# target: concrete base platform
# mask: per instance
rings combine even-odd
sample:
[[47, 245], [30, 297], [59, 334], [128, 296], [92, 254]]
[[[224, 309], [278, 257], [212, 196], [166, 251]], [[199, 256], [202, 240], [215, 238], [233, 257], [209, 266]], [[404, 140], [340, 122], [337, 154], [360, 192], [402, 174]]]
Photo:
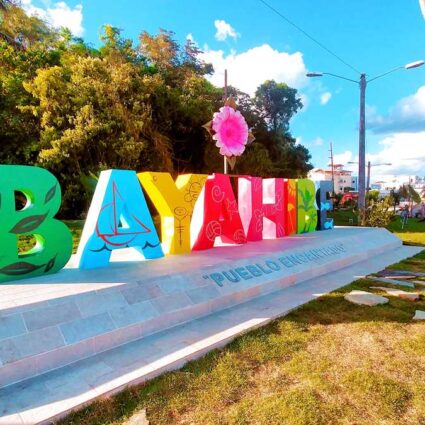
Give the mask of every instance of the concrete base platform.
[[[186, 323], [190, 325], [198, 319], [236, 306], [278, 291], [288, 290], [294, 285], [324, 276], [328, 279], [333, 273], [378, 256], [406, 252], [399, 239], [384, 229], [358, 228], [351, 227], [247, 244], [243, 246], [226, 246], [182, 256], [170, 256], [159, 260], [142, 261], [131, 251], [117, 251], [114, 263], [108, 268], [83, 271], [75, 268], [71, 262], [64, 270], [55, 275], [0, 285], [0, 388], [21, 382], [25, 385], [28, 379], [71, 365], [81, 360], [96, 357], [112, 349]], [[144, 350], [138, 354], [145, 362], [150, 356]]]
[[22, 382], [0, 389], [0, 425], [15, 425], [46, 424], [98, 397], [116, 392], [127, 386], [144, 382], [168, 370], [179, 368], [188, 361], [201, 356], [212, 349], [223, 346], [237, 336], [249, 330], [262, 325], [323, 294], [349, 283], [359, 277], [379, 271], [389, 265], [420, 252], [424, 248], [412, 247], [399, 247], [383, 254], [373, 255], [354, 264], [325, 275], [305, 280], [294, 286], [291, 286], [175, 327], [95, 355], [72, 364]]

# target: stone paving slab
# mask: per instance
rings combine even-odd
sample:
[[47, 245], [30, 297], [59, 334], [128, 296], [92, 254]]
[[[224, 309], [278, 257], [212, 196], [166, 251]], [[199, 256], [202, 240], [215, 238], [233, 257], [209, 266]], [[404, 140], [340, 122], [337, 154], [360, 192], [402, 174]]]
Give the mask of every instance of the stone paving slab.
[[416, 287], [415, 286], [414, 283], [413, 283], [409, 281], [402, 281], [393, 279], [385, 278], [380, 278], [371, 276], [367, 276], [367, 279], [375, 281], [382, 283], [390, 284], [407, 287], [412, 288]]
[[416, 309], [415, 316], [414, 315], [413, 320], [425, 320], [425, 311], [417, 310]]
[[354, 290], [344, 296], [344, 299], [354, 304], [370, 306], [375, 306], [381, 304], [385, 304], [389, 302], [389, 299], [366, 291]]
[[385, 292], [389, 295], [408, 300], [413, 301], [420, 299], [420, 294], [416, 292], [409, 292], [397, 289], [390, 288], [384, 287], [371, 287], [371, 289], [375, 289], [380, 291]]
[[420, 275], [421, 274], [416, 274], [415, 272], [404, 270], [389, 269], [385, 269], [377, 273], [377, 276], [381, 277], [385, 277], [397, 279], [410, 279]]
[[213, 349], [224, 345], [242, 333], [264, 324], [321, 295], [348, 283], [365, 274], [373, 273], [391, 264], [420, 252], [423, 248], [413, 247], [401, 247], [380, 255], [377, 255], [331, 273], [314, 278], [215, 313], [209, 315], [95, 355], [75, 363], [7, 387], [0, 389], [0, 425], [26, 425], [51, 423], [53, 419], [98, 397], [118, 391], [129, 385], [143, 382], [169, 370], [175, 369]]

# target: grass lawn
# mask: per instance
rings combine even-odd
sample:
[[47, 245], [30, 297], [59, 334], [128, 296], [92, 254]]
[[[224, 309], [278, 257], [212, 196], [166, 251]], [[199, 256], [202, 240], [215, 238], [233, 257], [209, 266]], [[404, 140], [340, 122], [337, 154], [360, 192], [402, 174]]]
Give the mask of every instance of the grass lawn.
[[334, 224], [338, 226], [346, 226], [357, 225], [357, 217], [353, 211], [351, 210], [334, 210], [330, 212], [328, 212], [328, 217], [330, 217], [334, 219]]
[[[84, 220], [62, 220], [68, 227], [71, 231], [73, 239], [73, 253], [75, 253], [80, 239], [84, 224]], [[35, 246], [36, 240], [31, 236], [24, 235], [20, 237], [18, 246], [19, 248], [19, 252], [23, 252], [28, 251]]]
[[[392, 232], [402, 239], [405, 244], [421, 245], [425, 246], [425, 222], [420, 222], [419, 219], [413, 218], [408, 219], [408, 222], [404, 229], [401, 228], [401, 218], [396, 215], [394, 222], [393, 220], [387, 228]], [[352, 210], [335, 210], [328, 214], [330, 217], [334, 218], [335, 225], [347, 226], [348, 225], [356, 225], [357, 221], [357, 217]]]
[[422, 222], [415, 218], [410, 218], [404, 228], [403, 230], [401, 227], [401, 220], [398, 216], [387, 228], [392, 232], [402, 239], [406, 243], [416, 245], [425, 245], [425, 222]]
[[[343, 299], [344, 294], [353, 289], [368, 289], [378, 283], [362, 279], [319, 298], [264, 327], [241, 336], [222, 350], [216, 350], [176, 371], [167, 373], [141, 386], [130, 388], [113, 397], [98, 401], [60, 421], [61, 425], [77, 425], [124, 424], [137, 411], [145, 408], [150, 424], [268, 424], [305, 425], [354, 424], [358, 425], [383, 424], [425, 425], [425, 323], [411, 321], [416, 309], [425, 310], [425, 291], [421, 292], [421, 301], [413, 302], [390, 297], [390, 304], [374, 307], [356, 306]], [[393, 266], [397, 268], [425, 271], [425, 251], [418, 255]]]

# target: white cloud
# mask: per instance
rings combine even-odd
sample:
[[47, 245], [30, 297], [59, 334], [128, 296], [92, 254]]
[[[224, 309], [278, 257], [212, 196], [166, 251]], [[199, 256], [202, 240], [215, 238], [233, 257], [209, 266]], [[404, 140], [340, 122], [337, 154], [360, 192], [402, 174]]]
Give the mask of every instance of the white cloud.
[[214, 23], [216, 30], [215, 38], [219, 41], [223, 41], [227, 39], [227, 37], [232, 37], [235, 41], [239, 36], [239, 35], [236, 31], [230, 24], [223, 20], [215, 20]]
[[369, 106], [367, 110], [367, 128], [371, 129], [374, 133], [411, 132], [418, 132], [425, 131], [425, 85], [419, 88], [415, 94], [403, 98], [391, 109], [387, 115], [381, 115], [377, 114], [376, 108]]
[[[376, 165], [371, 167], [371, 182], [382, 180], [385, 181], [397, 181], [397, 185], [400, 180], [407, 181], [406, 176], [425, 176], [425, 131], [414, 133], [395, 133], [384, 138], [377, 144], [382, 148], [378, 153], [368, 155], [366, 160]], [[351, 170], [357, 175], [358, 168], [358, 164], [348, 164], [349, 161], [358, 162], [358, 157], [352, 151], [348, 150], [340, 154], [334, 155], [334, 163], [344, 164], [345, 168]], [[377, 165], [378, 164], [392, 164], [390, 165]]]
[[344, 168], [351, 171], [356, 172], [356, 171], [358, 167], [356, 164], [349, 164], [349, 162], [356, 162], [358, 159], [358, 157], [354, 155], [352, 151], [348, 150], [347, 150], [343, 152], [344, 153], [334, 155], [334, 164], [340, 164], [344, 165]]
[[22, 5], [27, 13], [32, 16], [37, 16], [56, 28], [62, 27], [66, 27], [70, 29], [73, 35], [77, 36], [81, 36], [84, 31], [82, 24], [83, 17], [82, 10], [83, 9], [82, 4], [76, 5], [73, 9], [64, 2], [63, 1], [55, 2], [46, 2], [46, 8], [37, 7], [32, 4], [32, 0], [23, 0]]
[[[278, 82], [285, 82], [290, 86], [299, 89], [303, 87], [307, 84], [306, 69], [301, 52], [290, 53], [278, 51], [267, 44], [263, 44], [241, 53], [232, 52], [226, 56], [223, 50], [206, 50], [201, 56], [204, 61], [208, 63], [212, 63], [215, 71], [213, 75], [209, 77], [210, 81], [217, 86], [222, 87], [224, 82], [224, 70], [228, 69], [229, 84], [253, 96], [258, 86], [267, 80], [274, 80]], [[305, 97], [303, 101], [308, 101]]]
[[326, 105], [329, 101], [331, 99], [332, 95], [330, 92], [323, 92], [320, 97], [320, 101], [321, 105]]
[[412, 175], [418, 174], [424, 176], [425, 174], [425, 131], [414, 133], [396, 133], [384, 138], [378, 143], [383, 148], [377, 154], [369, 155], [367, 159], [374, 163], [391, 163], [391, 166], [384, 166], [373, 168], [376, 173], [401, 175], [399, 174]]
[[419, 0], [420, 7], [422, 14], [425, 20], [425, 0]]
[[313, 140], [313, 145], [318, 146], [319, 146], [323, 145], [324, 141], [321, 137], [317, 137], [317, 138]]

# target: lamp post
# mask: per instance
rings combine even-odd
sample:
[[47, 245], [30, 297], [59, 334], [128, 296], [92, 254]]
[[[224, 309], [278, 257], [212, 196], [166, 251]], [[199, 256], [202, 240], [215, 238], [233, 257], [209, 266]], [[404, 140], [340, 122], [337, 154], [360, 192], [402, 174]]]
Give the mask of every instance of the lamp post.
[[377, 79], [403, 68], [407, 70], [419, 67], [425, 64], [425, 61], [421, 60], [415, 62], [409, 63], [404, 66], [397, 67], [375, 77], [368, 80], [365, 73], [360, 74], [360, 77], [358, 81], [335, 74], [326, 72], [311, 72], [306, 74], [307, 77], [320, 77], [327, 75], [359, 84], [360, 92], [360, 108], [359, 131], [359, 158], [358, 181], [358, 207], [360, 211], [361, 224], [364, 225], [366, 192], [365, 187], [365, 127], [365, 102], [366, 88], [369, 83]]
[[[393, 164], [391, 163], [385, 163], [371, 164], [370, 160], [369, 162], [368, 160], [367, 167], [367, 171], [366, 190], [366, 198], [367, 196], [367, 195], [370, 190], [370, 181], [371, 167], [378, 166], [390, 166]], [[354, 162], [350, 161], [347, 163], [352, 164], [359, 164], [359, 162]]]

